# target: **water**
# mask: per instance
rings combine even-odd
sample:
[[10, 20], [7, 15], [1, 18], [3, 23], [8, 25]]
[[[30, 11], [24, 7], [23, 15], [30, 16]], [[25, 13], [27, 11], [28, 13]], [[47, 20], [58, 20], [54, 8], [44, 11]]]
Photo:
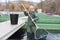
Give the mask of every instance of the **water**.
[[27, 33], [25, 33], [23, 39], [20, 40], [27, 40]]
[[7, 39], [8, 40], [23, 40], [27, 38], [27, 36], [26, 32], [24, 28], [22, 28], [20, 29]]
[[50, 32], [47, 36], [46, 40], [60, 40], [60, 34], [51, 34]]
[[[56, 30], [49, 30], [51, 31], [46, 30], [42, 29], [44, 30], [38, 29], [37, 32], [37, 37], [38, 39], [40, 35], [40, 37], [46, 35], [45, 37], [40, 38], [40, 40], [45, 40], [46, 37], [46, 40], [60, 40], [60, 31], [58, 30], [54, 31]], [[48, 35], [47, 32], [46, 31], [48, 31]]]
[[[10, 37], [9, 36], [8, 40], [10, 39], [14, 39], [17, 40], [15, 39], [23, 40], [27, 40], [27, 31], [26, 33], [25, 29], [21, 29], [23, 28], [20, 29]], [[47, 34], [46, 40], [60, 40], [60, 33], [51, 33], [51, 32]], [[39, 39], [41, 40], [45, 40], [44, 37], [43, 39]], [[38, 35], [40, 33], [41, 34], [38, 30]], [[41, 30], [40, 29], [40, 31], [41, 31]]]

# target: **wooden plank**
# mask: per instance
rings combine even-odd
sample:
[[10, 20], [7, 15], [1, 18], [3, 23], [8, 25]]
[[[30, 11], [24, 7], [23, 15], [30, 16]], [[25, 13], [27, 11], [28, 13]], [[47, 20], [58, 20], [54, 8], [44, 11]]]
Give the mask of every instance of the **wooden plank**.
[[11, 26], [10, 21], [8, 21], [0, 23], [0, 40], [4, 40], [11, 36], [13, 34], [24, 25], [27, 20], [27, 17], [21, 17], [23, 18], [19, 18], [18, 25], [12, 25]]

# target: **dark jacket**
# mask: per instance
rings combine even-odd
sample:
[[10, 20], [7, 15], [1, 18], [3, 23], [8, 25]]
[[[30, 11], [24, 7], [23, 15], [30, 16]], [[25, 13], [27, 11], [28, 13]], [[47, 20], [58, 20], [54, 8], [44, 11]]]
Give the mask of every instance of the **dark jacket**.
[[31, 14], [30, 12], [31, 19], [28, 15], [28, 23], [29, 25], [33, 25], [32, 22], [31, 18], [34, 19], [34, 22], [38, 21], [38, 17], [36, 12], [32, 12]]
[[27, 25], [28, 23], [27, 31], [30, 32], [34, 32], [36, 29], [36, 27], [32, 21], [31, 18], [35, 20], [34, 21], [35, 23], [38, 19], [38, 17], [36, 13], [37, 12], [32, 12], [31, 14], [30, 12], [31, 19], [28, 15], [28, 21]]

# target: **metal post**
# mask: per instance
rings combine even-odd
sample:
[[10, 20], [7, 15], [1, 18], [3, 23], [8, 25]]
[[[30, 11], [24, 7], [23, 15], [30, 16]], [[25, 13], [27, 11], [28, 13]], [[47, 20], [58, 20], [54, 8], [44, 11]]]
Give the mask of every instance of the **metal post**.
[[42, 8], [42, 0], [41, 1], [41, 10]]
[[40, 4], [39, 2], [40, 6], [41, 11], [42, 9], [42, 0], [40, 0]]

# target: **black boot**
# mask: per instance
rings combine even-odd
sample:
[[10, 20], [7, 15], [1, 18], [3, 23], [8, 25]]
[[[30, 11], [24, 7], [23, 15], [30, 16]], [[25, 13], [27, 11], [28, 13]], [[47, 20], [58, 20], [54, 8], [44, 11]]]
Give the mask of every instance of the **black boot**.
[[34, 33], [28, 33], [27, 31], [27, 40], [34, 40]]

